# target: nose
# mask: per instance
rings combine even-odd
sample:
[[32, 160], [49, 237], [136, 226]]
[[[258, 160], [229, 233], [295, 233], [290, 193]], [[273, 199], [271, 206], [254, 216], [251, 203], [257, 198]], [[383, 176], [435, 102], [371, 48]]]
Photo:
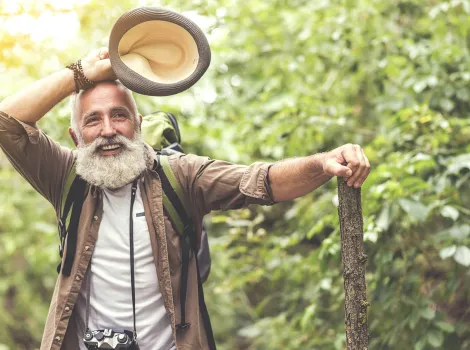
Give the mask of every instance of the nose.
[[116, 135], [116, 131], [110, 117], [106, 116], [108, 117], [103, 118], [103, 120], [101, 132], [101, 136], [106, 137], [110, 137]]

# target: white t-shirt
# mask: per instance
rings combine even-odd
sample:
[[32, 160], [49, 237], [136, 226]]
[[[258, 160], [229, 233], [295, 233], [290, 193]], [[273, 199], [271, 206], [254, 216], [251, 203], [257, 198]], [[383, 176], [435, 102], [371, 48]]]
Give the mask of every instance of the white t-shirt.
[[[129, 218], [132, 183], [115, 190], [103, 190], [103, 215], [91, 263], [90, 305], [89, 330], [109, 328], [122, 328], [133, 331], [133, 316], [130, 265], [129, 226]], [[171, 321], [165, 310], [163, 297], [160, 291], [147, 223], [145, 217], [141, 194], [138, 187], [134, 204], [133, 213], [135, 280], [136, 325], [139, 345], [141, 350], [174, 350], [175, 346], [172, 335]], [[86, 278], [82, 285], [75, 308], [76, 312], [77, 327], [80, 350], [87, 350], [82, 340], [85, 330], [86, 300]]]

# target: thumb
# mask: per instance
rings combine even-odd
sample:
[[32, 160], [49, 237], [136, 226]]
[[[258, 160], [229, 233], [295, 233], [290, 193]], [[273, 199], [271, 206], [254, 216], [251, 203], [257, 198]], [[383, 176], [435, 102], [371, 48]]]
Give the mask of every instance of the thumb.
[[325, 162], [324, 170], [328, 175], [333, 176], [337, 176], [350, 177], [352, 174], [352, 170], [346, 166], [340, 164], [333, 159], [330, 159]]

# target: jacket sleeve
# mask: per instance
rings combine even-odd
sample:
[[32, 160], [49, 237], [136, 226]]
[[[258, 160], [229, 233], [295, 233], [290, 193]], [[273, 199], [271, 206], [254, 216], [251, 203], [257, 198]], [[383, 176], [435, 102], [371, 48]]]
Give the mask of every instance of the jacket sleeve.
[[270, 205], [274, 204], [269, 183], [268, 173], [271, 163], [257, 162], [249, 166], [239, 165], [190, 154], [186, 155], [179, 154], [168, 158], [173, 171], [181, 185], [189, 195], [190, 202], [193, 210], [201, 217], [212, 210], [221, 210], [236, 209], [248, 206], [250, 204]]
[[73, 165], [74, 157], [72, 150], [61, 146], [42, 132], [34, 125], [24, 123], [0, 111], [0, 146], [11, 163], [14, 167], [33, 187], [37, 191], [49, 201], [57, 211], [60, 206], [62, 188], [68, 172]]

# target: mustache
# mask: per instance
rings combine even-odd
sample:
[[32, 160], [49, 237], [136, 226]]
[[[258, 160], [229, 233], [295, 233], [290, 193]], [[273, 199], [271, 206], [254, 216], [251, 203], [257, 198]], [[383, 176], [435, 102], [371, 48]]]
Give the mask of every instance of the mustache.
[[93, 153], [99, 151], [102, 147], [107, 146], [114, 145], [118, 144], [119, 145], [125, 149], [130, 149], [133, 141], [129, 139], [122, 135], [113, 135], [115, 136], [107, 137], [99, 136], [91, 143], [85, 146], [85, 147], [90, 149]]

